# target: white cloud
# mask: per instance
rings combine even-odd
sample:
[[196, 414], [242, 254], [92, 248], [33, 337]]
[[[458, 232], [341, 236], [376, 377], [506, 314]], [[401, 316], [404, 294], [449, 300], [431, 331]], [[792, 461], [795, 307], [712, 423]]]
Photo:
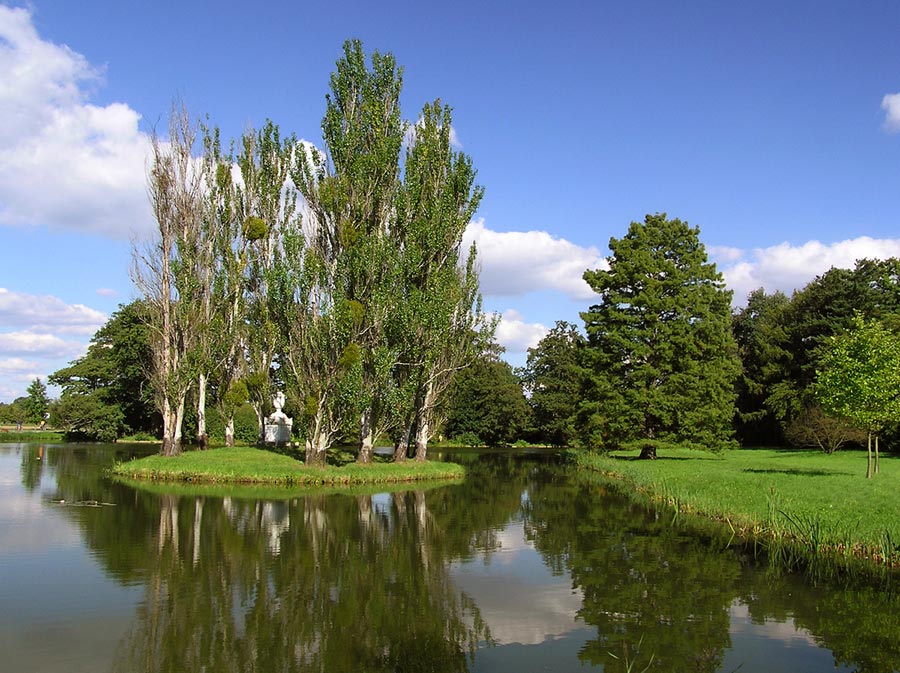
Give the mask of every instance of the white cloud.
[[529, 348], [535, 347], [538, 343], [549, 331], [547, 327], [540, 323], [527, 323], [519, 312], [513, 309], [508, 309], [502, 313], [495, 335], [496, 341], [505, 347], [507, 354], [518, 353], [524, 353]]
[[480, 281], [482, 294], [497, 296], [518, 296], [541, 290], [558, 290], [576, 301], [594, 298], [594, 294], [582, 277], [585, 270], [607, 265], [597, 247], [584, 248], [564, 239], [554, 237], [545, 231], [509, 232], [498, 232], [487, 229], [482, 218], [470, 223], [466, 231], [463, 243], [466, 247], [474, 241], [477, 245], [479, 262], [481, 266]]
[[802, 288], [816, 277], [833, 268], [853, 268], [856, 261], [863, 258], [884, 259], [891, 257], [900, 257], [900, 239], [874, 239], [867, 236], [827, 244], [813, 240], [797, 246], [786, 242], [777, 245], [753, 250], [749, 258], [740, 259], [730, 266], [723, 267], [722, 272], [729, 288], [734, 290], [734, 304], [743, 304], [751, 291], [760, 287], [765, 288], [767, 292], [781, 290], [789, 294], [794, 290]]
[[900, 132], [900, 93], [886, 94], [882, 100], [881, 107], [886, 113], [884, 124], [884, 128], [889, 132]]
[[56, 228], [67, 228], [126, 239], [132, 231], [149, 230], [152, 220], [145, 187], [145, 164], [149, 146], [149, 138], [138, 130], [139, 114], [121, 102], [101, 107], [87, 103], [89, 88], [100, 82], [102, 73], [79, 54], [66, 47], [42, 40], [35, 29], [29, 9], [0, 7], [0, 119], [0, 225], [44, 225]]
[[730, 262], [735, 261], [743, 257], [744, 251], [738, 248], [727, 246], [706, 246], [709, 257], [718, 262]]
[[54, 296], [14, 292], [0, 287], [0, 323], [5, 331], [0, 332], [0, 400], [9, 401], [24, 394], [28, 384], [36, 377], [46, 380], [47, 375], [59, 369], [87, 351], [86, 337], [93, 334], [106, 322], [107, 316], [101, 312], [80, 304], [69, 304]]
[[0, 333], [0, 354], [19, 355], [26, 354], [54, 358], [72, 358], [80, 356], [87, 349], [82, 342], [66, 341], [55, 335], [28, 331]]
[[96, 290], [96, 294], [100, 296], [109, 297], [114, 297], [119, 295], [118, 291], [110, 288], [105, 288], [101, 287]]
[[15, 292], [0, 287], [0, 324], [10, 327], [18, 327], [40, 332], [48, 331], [61, 334], [91, 335], [105, 323], [107, 316], [101, 312], [80, 304], [67, 304], [57, 297], [46, 295], [42, 296]]

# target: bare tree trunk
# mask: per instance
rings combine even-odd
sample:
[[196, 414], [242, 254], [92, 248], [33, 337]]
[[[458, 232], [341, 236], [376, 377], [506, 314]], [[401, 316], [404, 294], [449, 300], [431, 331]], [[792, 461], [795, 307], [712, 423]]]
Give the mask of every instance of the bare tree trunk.
[[232, 447], [235, 445], [234, 426], [234, 418], [233, 413], [228, 419], [225, 425], [224, 431], [225, 437], [225, 447]]
[[179, 455], [182, 451], [181, 439], [182, 437], [182, 424], [184, 409], [184, 398], [182, 398], [179, 405], [173, 409], [171, 402], [167, 397], [163, 399], [162, 417], [163, 423], [163, 437], [161, 450], [161, 454], [165, 456], [172, 456]]
[[258, 426], [257, 437], [257, 445], [262, 447], [265, 443], [265, 418], [262, 411], [262, 404], [253, 403], [252, 406], [256, 414]]
[[206, 405], [207, 377], [205, 373], [200, 373], [198, 381], [197, 425], [197, 431], [196, 438], [199, 451], [207, 449], [208, 439], [206, 429]]
[[178, 404], [175, 416], [175, 426], [173, 436], [173, 443], [177, 453], [181, 453], [182, 449], [182, 432], [185, 407], [185, 396], [182, 395]]
[[867, 467], [866, 478], [868, 479], [872, 478], [872, 435], [871, 431], [868, 432], [867, 451]]
[[427, 460], [428, 438], [428, 420], [422, 419], [417, 428], [415, 443], [415, 461], [423, 462]]
[[434, 399], [434, 384], [430, 380], [425, 386], [424, 395], [418, 417], [418, 421], [416, 429], [415, 442], [416, 449], [415, 454], [415, 459], [420, 462], [427, 460], [427, 446], [430, 435], [430, 430], [429, 421], [435, 400]]
[[874, 474], [879, 474], [879, 436], [877, 433], [875, 436], [874, 468]]
[[374, 451], [374, 441], [372, 421], [372, 412], [371, 407], [362, 412], [360, 419], [360, 439], [357, 462], [363, 464], [368, 464], [372, 462]]
[[648, 442], [642, 447], [639, 459], [655, 460], [657, 458], [656, 445]]
[[407, 460], [409, 453], [410, 438], [412, 433], [412, 423], [405, 427], [402, 434], [395, 444], [393, 458], [394, 462], [403, 462]]

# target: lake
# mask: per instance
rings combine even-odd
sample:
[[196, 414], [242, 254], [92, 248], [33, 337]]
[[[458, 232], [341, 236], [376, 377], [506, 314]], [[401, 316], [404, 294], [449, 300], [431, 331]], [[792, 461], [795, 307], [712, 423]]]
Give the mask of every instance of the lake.
[[103, 470], [114, 462], [155, 450], [147, 446], [0, 444], [0, 670], [17, 672], [247, 671], [408, 672], [566, 671], [887, 672], [900, 670], [900, 604], [896, 595], [873, 588], [816, 587], [801, 577], [770, 570], [714, 533], [689, 531], [667, 511], [638, 507], [602, 481], [575, 474], [551, 453], [461, 452], [433, 455], [465, 464], [470, 474], [464, 483], [402, 489], [366, 488], [343, 492], [201, 487], [130, 486], [107, 479]]

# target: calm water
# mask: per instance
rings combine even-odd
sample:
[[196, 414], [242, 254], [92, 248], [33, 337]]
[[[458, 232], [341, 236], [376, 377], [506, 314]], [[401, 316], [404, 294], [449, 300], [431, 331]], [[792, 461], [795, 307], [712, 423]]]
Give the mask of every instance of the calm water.
[[610, 671], [701, 671], [895, 671], [900, 669], [900, 600], [874, 590], [848, 591], [813, 587], [800, 579], [766, 572], [715, 540], [682, 533], [669, 520], [573, 476], [547, 456], [455, 454], [471, 471], [465, 484], [391, 493], [375, 490], [333, 494], [278, 491], [135, 489], [104, 479], [102, 469], [135, 449], [118, 446], [0, 444], [0, 671], [30, 672], [167, 671], [315, 671], [340, 672], [395, 671]]

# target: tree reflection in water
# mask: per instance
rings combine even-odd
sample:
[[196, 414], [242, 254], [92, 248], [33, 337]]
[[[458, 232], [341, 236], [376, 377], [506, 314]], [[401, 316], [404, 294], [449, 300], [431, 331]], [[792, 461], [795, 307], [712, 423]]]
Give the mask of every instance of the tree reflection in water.
[[429, 495], [421, 490], [395, 494], [377, 504], [369, 494], [352, 497], [311, 495], [284, 502], [181, 498], [175, 495], [160, 495], [157, 539], [147, 552], [153, 557], [147, 574], [147, 596], [129, 636], [120, 649], [115, 671], [465, 671], [477, 645], [491, 638], [473, 600], [455, 589], [449, 577], [447, 559], [440, 556], [442, 527], [429, 510]]
[[49, 448], [39, 462], [36, 448], [22, 451], [21, 481], [32, 490], [49, 471], [55, 480], [53, 499], [74, 502], [90, 498], [118, 505], [103, 509], [64, 508], [112, 579], [124, 585], [145, 587], [144, 596], [128, 636], [120, 643], [113, 671], [466, 671], [473, 668], [473, 653], [493, 640], [474, 598], [457, 589], [452, 580], [451, 565], [489, 558], [502, 548], [502, 536], [515, 521], [552, 575], [569, 576], [581, 603], [577, 616], [591, 631], [573, 646], [582, 665], [610, 671], [642, 670], [649, 662], [651, 671], [713, 671], [735, 669], [736, 609], [761, 628], [776, 621], [793, 634], [796, 623], [804, 647], [829, 647], [836, 666], [871, 673], [900, 670], [900, 633], [896, 624], [896, 596], [881, 591], [810, 585], [801, 578], [758, 569], [712, 536], [690, 535], [668, 517], [634, 505], [594, 480], [574, 479], [566, 466], [523, 460], [504, 454], [469, 458], [470, 476], [463, 484], [416, 491], [338, 495], [311, 494], [285, 499], [242, 499], [235, 488], [229, 494], [180, 495], [174, 489], [139, 490], [104, 479], [98, 466], [110, 463], [93, 450]]

